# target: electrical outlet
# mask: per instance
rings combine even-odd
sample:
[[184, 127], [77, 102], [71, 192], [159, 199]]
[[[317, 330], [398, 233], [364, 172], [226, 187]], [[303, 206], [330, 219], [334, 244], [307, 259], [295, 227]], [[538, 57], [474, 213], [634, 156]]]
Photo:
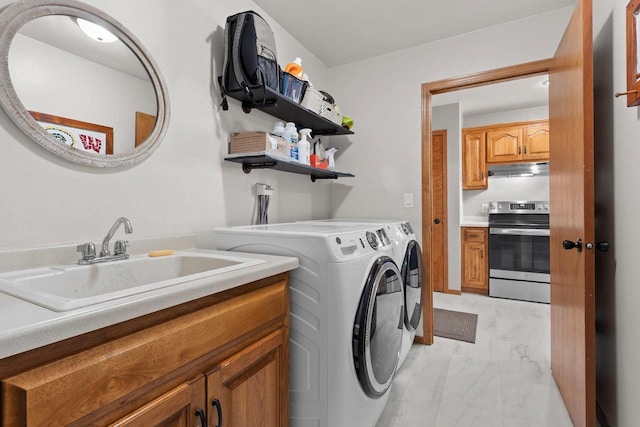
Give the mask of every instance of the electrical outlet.
[[487, 203], [482, 203], [481, 206], [481, 212], [484, 213], [488, 213], [489, 211], [489, 204]]
[[260, 196], [263, 195], [268, 196], [272, 196], [274, 192], [275, 188], [272, 186], [268, 184], [257, 183], [256, 186], [256, 195]]
[[413, 197], [413, 193], [404, 193], [404, 207], [407, 208], [411, 208], [414, 206]]

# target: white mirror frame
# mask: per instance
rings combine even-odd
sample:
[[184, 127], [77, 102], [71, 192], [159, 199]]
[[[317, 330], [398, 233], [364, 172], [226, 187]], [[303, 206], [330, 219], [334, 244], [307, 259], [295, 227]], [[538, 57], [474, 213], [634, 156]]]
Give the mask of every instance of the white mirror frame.
[[[74, 0], [18, 0], [0, 12], [0, 53], [0, 104], [12, 121], [28, 136], [42, 147], [71, 162], [94, 167], [115, 167], [130, 166], [138, 163], [150, 156], [160, 143], [167, 129], [169, 121], [169, 102], [167, 88], [156, 64], [150, 54], [136, 37], [120, 23], [105, 13], [93, 7]], [[99, 155], [75, 149], [60, 142], [46, 132], [35, 120], [21, 102], [12, 83], [9, 71], [8, 56], [11, 43], [21, 27], [31, 20], [47, 15], [65, 15], [79, 17], [99, 24], [115, 35], [138, 57], [149, 76], [156, 94], [157, 104], [157, 116], [154, 128], [146, 141], [134, 149], [125, 153], [109, 155]]]

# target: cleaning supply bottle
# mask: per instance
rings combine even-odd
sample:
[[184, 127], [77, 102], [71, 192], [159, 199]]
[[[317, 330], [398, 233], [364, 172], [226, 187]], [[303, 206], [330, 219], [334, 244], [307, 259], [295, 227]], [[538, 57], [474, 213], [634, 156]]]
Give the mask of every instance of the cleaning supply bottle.
[[284, 70], [285, 72], [289, 73], [298, 78], [302, 78], [303, 73], [302, 62], [301, 58], [300, 57], [296, 57], [293, 61], [287, 64]]
[[285, 128], [284, 123], [280, 121], [276, 121], [274, 125], [273, 129], [271, 133], [274, 135], [281, 137], [283, 137], [284, 132]]
[[300, 137], [298, 144], [298, 161], [303, 164], [310, 165], [310, 159], [311, 145], [308, 138], [311, 138], [311, 129], [305, 128], [299, 131]]
[[331, 148], [326, 150], [326, 156], [328, 159], [328, 164], [327, 169], [331, 170], [335, 170], [335, 162], [334, 155], [335, 153], [338, 149], [334, 147]]
[[283, 137], [289, 146], [289, 155], [290, 159], [298, 161], [298, 133], [294, 122], [287, 122], [284, 130]]

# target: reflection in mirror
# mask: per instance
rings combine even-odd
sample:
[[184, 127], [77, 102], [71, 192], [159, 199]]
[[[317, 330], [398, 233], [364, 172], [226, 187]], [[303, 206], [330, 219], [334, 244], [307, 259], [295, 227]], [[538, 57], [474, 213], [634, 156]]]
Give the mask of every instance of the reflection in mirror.
[[[17, 94], [27, 110], [35, 111], [79, 121], [97, 124], [113, 128], [113, 153], [122, 153], [135, 149], [135, 134], [136, 110], [156, 116], [156, 99], [154, 89], [146, 72], [134, 54], [119, 40], [113, 43], [101, 43], [88, 37], [80, 28], [74, 19], [67, 16], [52, 15], [38, 18], [24, 25], [11, 43], [9, 54], [10, 77]], [[80, 140], [72, 146], [78, 147]]]
[[[91, 7], [72, 0], [62, 0], [54, 4], [64, 6], [33, 6], [32, 20], [26, 20], [18, 9], [29, 8], [25, 5], [13, 4], [0, 13], [0, 24], [8, 23], [0, 36], [0, 50], [8, 56], [8, 70], [0, 69], [0, 78], [4, 84], [0, 93], [3, 108], [24, 131], [46, 148], [70, 160], [94, 166], [116, 166], [132, 164], [147, 157], [155, 148], [167, 125], [168, 104], [164, 84], [150, 56], [125, 28], [103, 13]], [[88, 36], [80, 27], [81, 18], [95, 23], [107, 31], [98, 41]], [[110, 33], [114, 38], [112, 42], [105, 42]]]

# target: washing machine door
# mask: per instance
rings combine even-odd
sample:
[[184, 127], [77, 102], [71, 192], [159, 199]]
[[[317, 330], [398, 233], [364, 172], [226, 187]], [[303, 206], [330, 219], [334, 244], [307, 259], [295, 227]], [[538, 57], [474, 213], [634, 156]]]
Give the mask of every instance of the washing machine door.
[[404, 284], [405, 304], [405, 316], [404, 320], [405, 326], [409, 331], [415, 331], [420, 321], [422, 314], [422, 308], [424, 281], [424, 271], [423, 260], [420, 246], [417, 241], [413, 240], [408, 243], [402, 267], [402, 279]]
[[404, 313], [400, 273], [395, 263], [391, 258], [384, 256], [376, 260], [369, 273], [360, 301], [356, 316], [353, 332], [353, 354], [355, 367], [359, 381], [364, 391], [369, 397], [377, 398], [383, 395], [390, 386], [398, 363], [402, 342]]

